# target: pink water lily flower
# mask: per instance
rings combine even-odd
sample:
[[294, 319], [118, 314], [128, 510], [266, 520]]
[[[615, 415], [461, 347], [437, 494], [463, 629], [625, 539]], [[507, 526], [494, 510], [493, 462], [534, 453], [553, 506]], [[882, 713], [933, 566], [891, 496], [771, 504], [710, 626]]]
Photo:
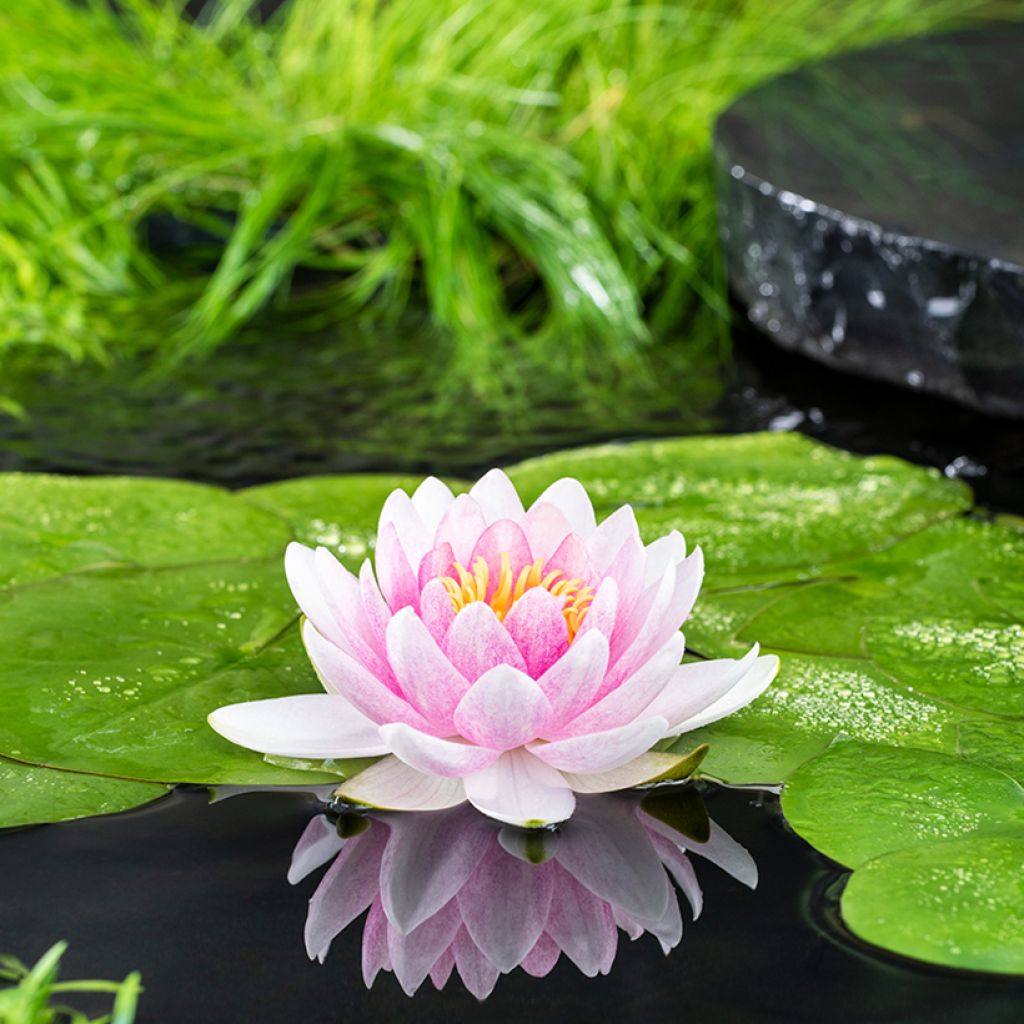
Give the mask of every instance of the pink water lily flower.
[[506, 474], [494, 469], [459, 497], [435, 477], [426, 479], [411, 496], [398, 489], [388, 497], [380, 515], [374, 568], [367, 560], [355, 577], [326, 550], [290, 544], [285, 557], [286, 578], [307, 620], [302, 630], [306, 648], [326, 692], [230, 705], [209, 715], [212, 728], [239, 745], [273, 755], [317, 759], [385, 756], [341, 788], [341, 797], [389, 809], [431, 811], [468, 801], [485, 814], [511, 824], [533, 826], [569, 819], [575, 805], [574, 792], [600, 792], [636, 786], [664, 772], [664, 756], [647, 753], [661, 740], [699, 727], [744, 707], [770, 684], [778, 661], [753, 649], [743, 658], [680, 664], [685, 647], [680, 628], [695, 603], [704, 573], [700, 548], [687, 555], [683, 537], [674, 531], [644, 546], [632, 508], [624, 505], [598, 525], [586, 489], [572, 477], [556, 481], [526, 510]]

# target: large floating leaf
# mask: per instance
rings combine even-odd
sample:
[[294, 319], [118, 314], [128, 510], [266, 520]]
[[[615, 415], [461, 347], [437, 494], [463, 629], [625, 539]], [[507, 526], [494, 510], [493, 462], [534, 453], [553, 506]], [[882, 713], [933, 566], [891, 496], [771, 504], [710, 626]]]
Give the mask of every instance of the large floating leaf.
[[849, 881], [842, 898], [842, 915], [852, 931], [867, 941], [908, 956], [950, 966], [995, 972], [1024, 973], [1024, 831], [1016, 835], [964, 838], [905, 849], [868, 862]]
[[217, 488], [176, 481], [129, 478], [88, 478], [13, 473], [0, 475], [0, 586], [19, 585], [96, 566], [126, 564], [152, 567], [201, 561], [259, 558], [280, 550], [289, 538], [288, 527], [279, 519]]
[[583, 449], [532, 460], [510, 471], [525, 498], [533, 498], [558, 476], [577, 476], [587, 487], [600, 514], [627, 502], [633, 505], [647, 538], [679, 528], [691, 545], [700, 544], [706, 551], [710, 584], [716, 585], [814, 577], [822, 565], [883, 547], [938, 520], [964, 511], [972, 503], [967, 487], [897, 459], [886, 457], [863, 459], [820, 445], [797, 434], [755, 434], [725, 437], [703, 437]]
[[59, 771], [0, 759], [0, 829], [67, 820], [122, 811], [153, 801], [167, 792], [167, 787], [148, 783]]
[[856, 867], [879, 855], [911, 846], [1017, 828], [1024, 832], [1024, 788], [1002, 773], [946, 754], [850, 741], [839, 742], [795, 772], [786, 783], [781, 804], [788, 822], [817, 849], [848, 867]]

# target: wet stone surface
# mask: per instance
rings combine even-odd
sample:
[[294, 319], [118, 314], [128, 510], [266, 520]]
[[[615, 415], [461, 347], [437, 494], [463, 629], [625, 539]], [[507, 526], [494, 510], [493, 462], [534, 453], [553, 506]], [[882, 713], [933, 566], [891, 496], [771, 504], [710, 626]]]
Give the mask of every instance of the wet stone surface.
[[716, 140], [721, 223], [731, 282], [754, 323], [778, 343], [846, 370], [941, 394], [995, 415], [1024, 417], [1024, 180], [1018, 171], [1024, 152], [1024, 86], [1019, 72], [1024, 25], [1003, 26], [916, 39], [826, 61], [780, 78], [738, 100], [718, 121]]

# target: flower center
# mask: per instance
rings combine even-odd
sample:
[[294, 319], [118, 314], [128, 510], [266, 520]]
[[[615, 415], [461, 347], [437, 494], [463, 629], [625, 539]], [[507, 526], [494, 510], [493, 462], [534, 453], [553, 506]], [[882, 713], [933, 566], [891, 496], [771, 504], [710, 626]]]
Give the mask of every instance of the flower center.
[[499, 577], [488, 598], [490, 580], [488, 563], [479, 555], [472, 562], [472, 574], [458, 562], [453, 563], [453, 573], [441, 578], [456, 614], [472, 602], [482, 601], [490, 605], [500, 620], [504, 619], [515, 603], [530, 589], [540, 587], [563, 601], [563, 613], [568, 631], [569, 643], [573, 641], [593, 600], [593, 588], [585, 585], [581, 579], [568, 579], [562, 570], [553, 570], [545, 575], [543, 560], [539, 559], [524, 567], [514, 577], [508, 553], [502, 552]]

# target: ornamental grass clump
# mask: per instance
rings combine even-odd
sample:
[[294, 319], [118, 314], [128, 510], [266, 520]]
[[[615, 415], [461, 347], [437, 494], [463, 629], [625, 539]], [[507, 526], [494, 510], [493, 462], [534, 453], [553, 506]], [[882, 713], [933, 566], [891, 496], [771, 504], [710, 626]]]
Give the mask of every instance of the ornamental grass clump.
[[989, 0], [767, 0], [661, 4], [607, 0], [388, 0], [299, 0], [269, 5], [237, 0], [186, 5], [174, 0], [23, 0], [0, 11], [0, 355], [10, 363], [152, 354], [161, 365], [204, 354], [236, 335], [268, 306], [284, 312], [296, 329], [323, 330], [360, 313], [393, 316], [409, 303], [424, 304], [446, 340], [427, 357], [447, 359], [454, 379], [480, 392], [514, 388], [523, 363], [551, 363], [582, 380], [643, 368], [652, 338], [685, 335], [687, 347], [718, 345], [717, 334], [693, 322], [724, 312], [708, 154], [712, 120], [732, 96], [771, 75], [841, 48], [941, 26], [956, 18], [1000, 10]]

